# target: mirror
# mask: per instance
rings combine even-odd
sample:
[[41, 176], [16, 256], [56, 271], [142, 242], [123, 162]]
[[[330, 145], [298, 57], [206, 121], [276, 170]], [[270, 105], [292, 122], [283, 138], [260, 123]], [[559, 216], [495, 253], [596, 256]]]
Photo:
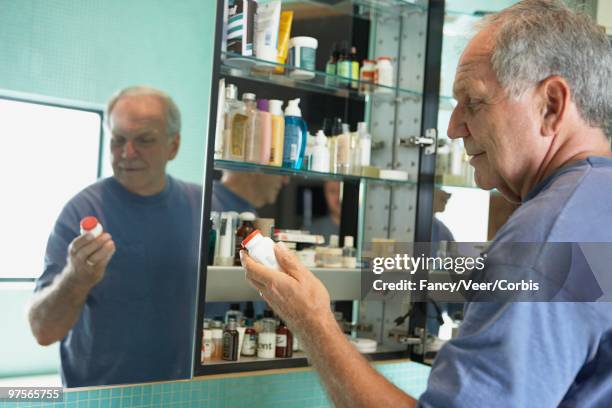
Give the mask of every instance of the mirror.
[[[0, 349], [0, 383], [11, 385], [28, 384], [74, 387], [180, 379], [191, 377], [199, 249], [202, 183], [216, 9], [209, 2], [98, 4], [87, 2], [42, 2], [26, 1], [5, 3], [0, 18], [2, 49], [0, 69], [0, 121], [4, 147], [16, 160], [3, 160], [1, 180], [9, 199], [4, 207], [0, 240], [6, 251], [0, 271], [0, 308], [5, 332]], [[182, 116], [179, 132], [176, 119], [169, 121], [167, 100], [137, 90], [115, 102], [108, 130], [102, 115], [107, 101], [120, 89], [143, 84], [170, 94]], [[115, 244], [106, 244], [107, 253], [90, 252], [79, 238], [81, 218], [95, 215]], [[70, 243], [74, 251], [71, 274], [65, 274]], [[33, 309], [29, 309], [35, 285], [37, 289]], [[111, 254], [107, 268], [102, 266]]]

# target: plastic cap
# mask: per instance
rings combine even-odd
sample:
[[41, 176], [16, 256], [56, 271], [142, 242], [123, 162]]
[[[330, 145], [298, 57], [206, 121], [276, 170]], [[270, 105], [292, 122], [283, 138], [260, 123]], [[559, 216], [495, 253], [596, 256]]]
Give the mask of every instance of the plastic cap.
[[98, 225], [98, 221], [96, 217], [94, 216], [89, 216], [84, 218], [83, 218], [80, 223], [80, 227], [85, 231], [89, 231], [93, 229]]
[[350, 129], [349, 124], [343, 123], [342, 126], [342, 132], [345, 133], [350, 133]]
[[253, 93], [243, 93], [242, 98], [244, 100], [250, 100], [255, 101], [256, 97], [257, 96]]
[[288, 116], [292, 116], [301, 117], [301, 111], [299, 105], [300, 101], [300, 97], [296, 99], [290, 100], [286, 109], [285, 110], [285, 115]]
[[358, 132], [363, 133], [367, 133], [367, 123], [365, 122], [359, 122], [357, 128]]
[[347, 247], [354, 247], [354, 240], [353, 236], [345, 236], [344, 241], [344, 246]]
[[338, 247], [339, 243], [339, 236], [334, 234], [333, 233], [330, 237], [330, 246], [333, 247]]
[[242, 247], [245, 248], [246, 248], [249, 242], [258, 235], [261, 236], [261, 231], [258, 229], [256, 229], [244, 239], [241, 243]]
[[269, 101], [266, 99], [259, 99], [257, 102], [257, 108], [258, 110], [268, 112], [269, 110]]
[[254, 221], [256, 217], [254, 213], [250, 212], [244, 212], [240, 213], [240, 219], [244, 221]]
[[269, 99], [269, 110], [271, 114], [276, 115], [283, 115], [282, 107], [284, 101], [271, 99], [270, 101]]
[[327, 138], [323, 130], [319, 130], [316, 135], [315, 140], [316, 144], [319, 144], [325, 146], [327, 143]]
[[226, 98], [231, 99], [237, 99], [238, 90], [236, 85], [230, 84], [229, 83], [226, 87], [226, 92], [225, 94]]

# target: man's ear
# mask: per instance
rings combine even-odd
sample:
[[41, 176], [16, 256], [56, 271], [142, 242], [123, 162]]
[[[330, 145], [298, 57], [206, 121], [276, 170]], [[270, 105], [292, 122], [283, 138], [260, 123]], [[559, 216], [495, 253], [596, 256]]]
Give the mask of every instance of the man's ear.
[[542, 103], [541, 108], [542, 121], [541, 132], [542, 136], [552, 136], [558, 133], [568, 109], [571, 99], [571, 95], [569, 86], [563, 77], [556, 76], [552, 76], [542, 81], [538, 88]]
[[180, 135], [181, 134], [177, 133], [170, 142], [171, 145], [171, 149], [169, 157], [168, 161], [169, 160], [173, 160], [176, 156], [178, 152], [180, 144]]

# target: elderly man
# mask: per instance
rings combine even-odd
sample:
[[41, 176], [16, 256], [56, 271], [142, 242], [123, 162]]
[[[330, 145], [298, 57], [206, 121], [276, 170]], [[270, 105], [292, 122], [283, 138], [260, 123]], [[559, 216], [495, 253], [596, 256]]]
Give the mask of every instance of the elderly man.
[[[132, 87], [121, 91], [110, 100], [107, 110], [107, 124], [112, 135], [110, 143], [114, 176], [103, 179], [84, 189], [68, 202], [59, 216], [48, 241], [43, 274], [36, 282], [35, 294], [29, 313], [31, 329], [38, 342], [44, 346], [61, 340], [60, 348], [63, 384], [68, 387], [137, 382], [188, 377], [190, 372], [195, 303], [195, 291], [198, 269], [201, 190], [199, 186], [183, 182], [166, 174], [166, 163], [176, 157], [180, 142], [180, 113], [173, 100], [161, 91], [144, 87]], [[79, 221], [89, 215], [97, 216], [106, 232], [94, 239], [91, 235], [79, 236]]]
[[[477, 183], [484, 189], [498, 188], [509, 199], [523, 202], [492, 242], [612, 242], [612, 155], [603, 128], [611, 115], [610, 82], [612, 60], [609, 41], [587, 18], [577, 15], [556, 0], [525, 0], [487, 19], [484, 26], [469, 43], [459, 62], [454, 89], [458, 104], [452, 115], [448, 131], [450, 138], [462, 138], [476, 172]], [[538, 303], [468, 303], [459, 337], [446, 344], [439, 354], [432, 369], [427, 389], [419, 401], [419, 405], [441, 407], [462, 406], [608, 406], [612, 400], [612, 310], [611, 303], [544, 302]], [[280, 265], [286, 273], [270, 270], [242, 254], [249, 280], [299, 337], [313, 364], [318, 370], [335, 405], [345, 407], [370, 406], [414, 406], [417, 402], [380, 376], [350, 345], [336, 324], [329, 308], [329, 296], [324, 286], [285, 249], [278, 245], [275, 249]]]

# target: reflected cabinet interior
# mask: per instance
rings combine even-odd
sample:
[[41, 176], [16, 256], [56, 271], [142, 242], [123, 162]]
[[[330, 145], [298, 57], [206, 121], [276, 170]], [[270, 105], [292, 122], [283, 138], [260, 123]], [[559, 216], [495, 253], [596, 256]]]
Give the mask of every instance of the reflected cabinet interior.
[[[205, 167], [199, 290], [194, 357], [194, 375], [202, 375], [308, 365], [297, 338], [293, 353], [279, 353], [274, 342], [284, 342], [284, 332], [265, 318], [273, 317], [255, 290], [245, 281], [243, 269], [232, 262], [234, 247], [227, 251], [228, 230], [233, 238], [240, 223], [236, 208], [218, 208], [222, 200], [212, 201], [223, 177], [246, 177], [254, 175], [275, 176], [282, 190], [263, 193], [273, 196], [256, 209], [256, 226], [289, 246], [328, 288], [337, 320], [348, 337], [366, 339], [355, 343], [371, 359], [410, 358], [423, 361], [426, 319], [426, 307], [411, 304], [411, 299], [401, 295], [381, 301], [361, 301], [361, 274], [359, 260], [366, 243], [425, 242], [430, 241], [435, 183], [453, 180], [436, 175], [437, 119], [439, 104], [451, 104], [439, 95], [444, 9], [443, 0], [315, 0], [281, 1], [280, 25], [275, 2], [260, 2], [254, 31], [255, 46], [250, 48], [248, 26], [253, 24], [252, 1], [219, 1], [217, 7], [213, 75]], [[294, 138], [295, 122], [285, 119], [283, 156], [276, 152], [249, 157], [249, 143], [257, 143], [256, 150], [278, 149], [273, 126], [277, 107], [259, 100], [281, 100], [288, 117], [296, 115], [287, 102], [298, 98], [301, 115], [310, 135], [305, 144]], [[218, 352], [224, 340], [233, 345], [233, 334], [220, 339], [222, 329], [231, 317], [260, 331], [260, 348], [241, 339], [250, 336], [252, 329], [238, 329], [242, 353], [238, 358]], [[265, 115], [250, 120], [253, 93], [259, 110], [271, 112], [272, 134], [249, 139], [249, 126], [264, 135]], [[288, 58], [277, 57], [257, 41], [270, 41], [270, 33], [280, 49], [284, 39], [291, 39]], [[336, 226], [331, 207], [339, 204], [339, 222]], [[232, 98], [248, 100], [246, 104], [233, 106]], [[352, 237], [354, 252], [342, 247], [351, 244]]]

